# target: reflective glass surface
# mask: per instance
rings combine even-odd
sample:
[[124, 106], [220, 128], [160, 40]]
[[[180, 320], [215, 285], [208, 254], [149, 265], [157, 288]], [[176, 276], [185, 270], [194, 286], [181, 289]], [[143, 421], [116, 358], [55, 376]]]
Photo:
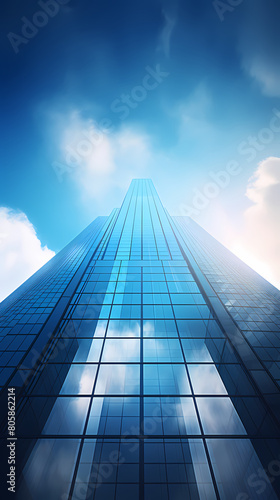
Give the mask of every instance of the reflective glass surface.
[[3, 388], [1, 406], [6, 408], [8, 385], [17, 389], [18, 491], [23, 499], [84, 500], [143, 500], [277, 499], [280, 495], [279, 452], [280, 448], [279, 369], [279, 293], [236, 259], [193, 222], [185, 218], [171, 218], [163, 206], [150, 180], [138, 180], [132, 182], [120, 210], [115, 209], [108, 218], [99, 218], [11, 298], [0, 307], [0, 375]]

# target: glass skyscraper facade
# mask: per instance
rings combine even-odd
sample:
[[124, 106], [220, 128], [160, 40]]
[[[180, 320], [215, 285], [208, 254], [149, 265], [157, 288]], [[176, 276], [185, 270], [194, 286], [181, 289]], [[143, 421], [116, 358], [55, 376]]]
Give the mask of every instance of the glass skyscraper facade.
[[[280, 371], [280, 292], [233, 255], [188, 217], [171, 217], [164, 208], [151, 181], [133, 180], [120, 209], [115, 209], [109, 217], [99, 217], [71, 243], [0, 305], [1, 446], [2, 476], [1, 493], [25, 500], [142, 500], [213, 500], [276, 499], [280, 497], [280, 404], [279, 393]], [[13, 422], [7, 427], [7, 396], [14, 391], [16, 398], [15, 427], [14, 433], [16, 453], [16, 495], [7, 491], [8, 455]]]

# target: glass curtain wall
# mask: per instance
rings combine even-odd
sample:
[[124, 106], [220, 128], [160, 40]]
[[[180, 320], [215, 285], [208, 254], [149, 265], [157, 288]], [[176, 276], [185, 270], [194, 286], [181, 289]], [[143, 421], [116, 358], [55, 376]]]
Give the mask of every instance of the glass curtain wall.
[[[27, 500], [72, 499], [111, 500], [154, 499], [175, 500], [239, 500], [252, 499], [277, 500], [279, 493], [280, 459], [278, 396], [265, 377], [269, 370], [266, 359], [246, 358], [244, 353], [252, 338], [262, 341], [257, 328], [251, 336], [244, 335], [227, 294], [209, 284], [220, 283], [220, 268], [213, 260], [194, 225], [190, 230], [186, 220], [171, 218], [164, 208], [151, 181], [133, 180], [121, 208], [88, 229], [86, 245], [78, 237], [70, 249], [70, 257], [60, 257], [61, 268], [54, 268], [54, 275], [60, 277], [61, 288], [49, 291], [50, 270], [27, 295], [22, 294], [2, 309], [4, 349], [1, 367], [8, 371], [3, 379], [3, 397], [7, 397], [7, 387], [16, 387], [17, 403], [16, 426], [18, 462], [17, 498]], [[271, 356], [276, 364], [279, 344], [279, 314], [273, 336]], [[43, 316], [32, 318], [30, 309], [40, 306], [41, 297], [45, 299]], [[64, 263], [70, 259], [71, 269], [67, 275]], [[246, 306], [239, 291], [238, 307]], [[227, 281], [236, 283], [234, 276], [228, 276]], [[3, 424], [3, 442], [7, 431]], [[258, 293], [263, 293], [260, 283]]]

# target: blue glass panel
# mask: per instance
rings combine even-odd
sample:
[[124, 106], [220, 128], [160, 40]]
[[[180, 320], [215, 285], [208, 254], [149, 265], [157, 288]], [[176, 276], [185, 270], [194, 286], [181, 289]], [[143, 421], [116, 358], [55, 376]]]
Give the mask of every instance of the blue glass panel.
[[190, 389], [187, 377], [186, 369], [184, 365], [169, 365], [165, 364], [159, 365], [152, 364], [150, 365], [144, 365], [144, 393], [147, 394], [190, 394]]
[[207, 364], [203, 365], [195, 365], [195, 364], [188, 367], [192, 385], [195, 394], [207, 395], [210, 394], [219, 394], [223, 395], [228, 394], [222, 380], [215, 366]]
[[84, 364], [80, 365], [77, 364], [70, 367], [69, 371], [61, 389], [60, 394], [73, 395], [90, 395], [92, 392], [94, 382], [97, 369], [97, 365], [88, 365]]
[[232, 435], [236, 434], [238, 435], [247, 434], [242, 423], [230, 399], [222, 397], [219, 398], [215, 397], [206, 397], [204, 398], [197, 398], [197, 403], [204, 431], [207, 434], [227, 435], [228, 434]]
[[102, 358], [102, 362], [140, 362], [140, 341], [137, 339], [119, 339], [106, 339], [105, 341]]
[[277, 500], [277, 496], [274, 491], [266, 471], [263, 467], [251, 443], [248, 439], [207, 439], [207, 445], [209, 449], [210, 456], [218, 486], [220, 496], [222, 500], [240, 500], [260, 498], [263, 500]]
[[144, 357], [144, 362], [182, 362], [183, 358], [180, 344], [178, 339], [146, 339], [143, 341]]
[[103, 340], [101, 339], [90, 340], [88, 339], [79, 339], [78, 342], [78, 347], [77, 351], [73, 360], [73, 362], [98, 362], [100, 357], [101, 349], [103, 344]]
[[43, 434], [58, 435], [82, 434], [89, 404], [89, 398], [85, 397], [58, 397], [42, 432]]
[[139, 388], [140, 390], [139, 382], [140, 372], [139, 365], [134, 365], [117, 364], [113, 365], [101, 365], [99, 371], [95, 390], [95, 394], [139, 394]]
[[194, 405], [192, 398], [177, 398], [171, 397], [163, 398], [146, 397], [144, 400], [144, 433], [147, 435], [187, 435], [185, 434], [195, 435], [200, 434], [200, 430]]
[[[52, 498], [67, 498], [70, 489], [72, 476], [78, 451], [79, 444], [79, 440], [73, 439], [39, 439], [36, 443], [27, 462], [23, 472], [23, 476], [27, 485], [29, 491], [34, 499], [48, 500]], [[20, 498], [26, 498], [26, 491], [21, 492], [20, 487], [18, 493]]]
[[164, 320], [160, 319], [162, 320], [154, 320], [144, 321], [143, 328], [143, 336], [146, 337], [177, 337], [178, 335], [177, 334], [176, 325], [174, 320]]
[[140, 324], [138, 321], [130, 320], [110, 320], [108, 325], [107, 336], [108, 337], [139, 337], [140, 335]]
[[213, 361], [208, 349], [204, 340], [200, 339], [182, 339], [182, 344], [185, 357], [187, 362], [206, 362]]
[[178, 330], [181, 337], [198, 338], [206, 338], [206, 334], [207, 330], [206, 325], [203, 320], [200, 319], [196, 320], [179, 320], [177, 319]]

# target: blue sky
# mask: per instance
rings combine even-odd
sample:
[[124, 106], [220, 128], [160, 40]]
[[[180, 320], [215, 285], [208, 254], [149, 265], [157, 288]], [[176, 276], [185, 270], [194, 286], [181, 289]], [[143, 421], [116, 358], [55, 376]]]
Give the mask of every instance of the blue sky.
[[[172, 214], [191, 214], [200, 223], [228, 246], [245, 258], [271, 267], [269, 277], [276, 277], [272, 254], [265, 248], [260, 252], [254, 252], [258, 245], [257, 236], [263, 230], [255, 224], [260, 219], [258, 210], [277, 212], [277, 196], [273, 195], [273, 206], [265, 206], [271, 186], [279, 193], [279, 146], [280, 130], [276, 132], [277, 108], [280, 116], [280, 39], [279, 24], [280, 4], [275, 0], [212, 1], [204, 0], [188, 1], [146, 0], [131, 2], [123, 0], [98, 2], [89, 0], [31, 1], [10, 0], [2, 8], [2, 110], [2, 160], [0, 194], [0, 206], [6, 209], [5, 222], [20, 213], [34, 229], [42, 247], [57, 252], [99, 214], [107, 214], [120, 203], [133, 177], [151, 177], [163, 201]], [[204, 208], [197, 210], [196, 195], [204, 192], [215, 173], [225, 171], [231, 160], [238, 162], [234, 176], [230, 174], [225, 188], [218, 188], [215, 196], [204, 199]], [[278, 253], [279, 243], [272, 235], [276, 229], [272, 226], [267, 237], [272, 237], [273, 255]], [[104, 120], [110, 121], [110, 131], [99, 130]], [[249, 242], [247, 224], [255, 228]], [[248, 151], [248, 141], [259, 140]], [[275, 127], [271, 131], [271, 120], [275, 117]]]

